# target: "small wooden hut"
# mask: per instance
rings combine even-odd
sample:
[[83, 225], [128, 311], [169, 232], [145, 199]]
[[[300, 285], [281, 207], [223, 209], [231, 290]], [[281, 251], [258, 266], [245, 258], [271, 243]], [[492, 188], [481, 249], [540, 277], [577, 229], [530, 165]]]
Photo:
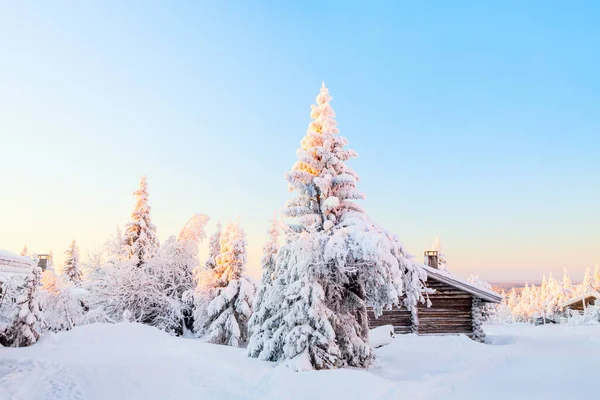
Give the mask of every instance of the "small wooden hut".
[[600, 293], [596, 291], [592, 291], [580, 296], [575, 297], [561, 304], [560, 308], [565, 311], [570, 310], [576, 310], [581, 313], [588, 307], [596, 304], [600, 304]]
[[501, 303], [502, 296], [492, 291], [478, 287], [452, 276], [446, 272], [437, 269], [437, 252], [427, 251], [426, 256], [427, 265], [421, 265], [428, 277], [423, 284], [434, 292], [427, 294], [428, 300], [427, 304], [419, 303], [418, 307], [411, 312], [404, 307], [395, 307], [391, 310], [385, 310], [382, 315], [376, 318], [372, 310], [369, 310], [369, 323], [371, 327], [387, 325], [393, 325], [395, 333], [400, 334], [415, 333], [421, 335], [465, 334], [474, 340], [482, 342], [485, 338], [485, 334], [481, 328], [483, 307], [488, 303]]

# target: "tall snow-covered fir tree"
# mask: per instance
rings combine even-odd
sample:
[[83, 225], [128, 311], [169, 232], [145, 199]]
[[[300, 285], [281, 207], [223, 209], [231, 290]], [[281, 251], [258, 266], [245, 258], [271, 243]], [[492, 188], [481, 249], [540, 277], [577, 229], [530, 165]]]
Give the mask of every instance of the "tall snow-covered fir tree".
[[6, 330], [0, 334], [0, 343], [4, 345], [15, 347], [24, 347], [36, 343], [39, 338], [38, 326], [41, 319], [39, 306], [37, 296], [37, 292], [40, 281], [41, 268], [33, 266], [31, 271], [27, 276], [19, 291], [20, 295], [16, 300], [15, 314], [11, 326]]
[[73, 240], [69, 247], [65, 252], [65, 256], [66, 256], [63, 268], [63, 272], [66, 277], [72, 282], [76, 284], [80, 283], [82, 278], [80, 260], [79, 254], [79, 250], [75, 240]]
[[216, 267], [212, 270], [214, 276], [212, 281], [215, 286], [215, 296], [206, 308], [205, 332], [207, 341], [217, 344], [223, 344], [231, 346], [238, 346], [247, 340], [248, 328], [248, 322], [252, 313], [252, 303], [254, 292], [254, 286], [244, 275], [247, 259], [246, 248], [247, 244], [244, 231], [237, 224], [229, 223], [220, 238], [220, 252], [216, 259]]
[[286, 244], [280, 249], [277, 261], [275, 282], [266, 292], [261, 308], [270, 308], [270, 317], [253, 334], [248, 351], [251, 356], [273, 361], [286, 361], [295, 369], [317, 368], [322, 369], [344, 366], [368, 367], [373, 358], [368, 336], [367, 306], [372, 306], [378, 316], [384, 308], [398, 305], [400, 295], [406, 294], [405, 306], [411, 309], [421, 300], [423, 271], [414, 265], [396, 238], [381, 228], [352, 200], [365, 198], [356, 188], [358, 177], [345, 163], [357, 154], [345, 148], [347, 140], [339, 134], [334, 112], [330, 105], [331, 97], [324, 83], [311, 111], [312, 121], [297, 153], [298, 160], [287, 175], [289, 189], [297, 194], [286, 205], [282, 213], [286, 218]]
[[134, 262], [138, 266], [149, 261], [155, 254], [160, 244], [156, 232], [156, 226], [152, 223], [150, 214], [151, 208], [148, 202], [148, 189], [146, 177], [142, 176], [140, 180], [139, 188], [134, 193], [137, 202], [131, 215], [131, 220], [127, 225], [123, 237], [123, 250], [126, 257]]
[[[256, 294], [253, 305], [253, 313], [249, 323], [249, 331], [250, 335], [259, 330], [261, 325], [270, 317], [270, 308], [261, 306], [265, 300], [265, 296], [268, 290], [272, 285], [275, 278], [275, 269], [276, 265], [278, 248], [279, 226], [279, 220], [274, 216], [267, 232], [269, 236], [267, 243], [263, 246], [263, 253], [261, 259], [261, 267], [262, 273], [261, 282]], [[255, 335], [254, 341], [260, 340]]]
[[20, 255], [23, 256], [28, 256], [28, 247], [26, 244], [22, 250], [21, 249]]

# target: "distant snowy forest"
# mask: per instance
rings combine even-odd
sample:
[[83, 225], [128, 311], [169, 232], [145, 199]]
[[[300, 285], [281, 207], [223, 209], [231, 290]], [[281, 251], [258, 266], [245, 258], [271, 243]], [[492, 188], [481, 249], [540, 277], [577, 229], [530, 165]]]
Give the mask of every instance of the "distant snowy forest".
[[[365, 198], [357, 189], [358, 175], [345, 164], [357, 154], [346, 148], [347, 140], [339, 135], [328, 89], [323, 85], [310, 112], [312, 120], [297, 152], [297, 159], [286, 176], [290, 190], [295, 194], [282, 209], [281, 216], [272, 220], [261, 261], [262, 275], [260, 282], [253, 282], [244, 274], [247, 262], [245, 233], [238, 221], [227, 221], [208, 237], [204, 229], [210, 217], [201, 213], [193, 215], [178, 234], [160, 243], [152, 220], [147, 179], [143, 176], [135, 193], [135, 204], [129, 224], [119, 230], [96, 252], [83, 261], [74, 240], [66, 251], [66, 260], [59, 275], [50, 262], [42, 274], [36, 266], [22, 280], [5, 281], [0, 306], [0, 344], [7, 346], [25, 346], [35, 343], [45, 331], [56, 332], [95, 322], [136, 322], [152, 326], [176, 336], [195, 337], [211, 343], [239, 347], [246, 346], [249, 357], [282, 363], [295, 370], [328, 369], [347, 366], [365, 368], [373, 365], [374, 353], [369, 338], [367, 307], [377, 315], [394, 306], [412, 309], [420, 302], [426, 302], [423, 271], [405, 250], [397, 237], [380, 226], [354, 201]], [[521, 294], [511, 291], [499, 306], [489, 309], [487, 315], [495, 320], [532, 322], [537, 318], [555, 316], [564, 300], [600, 288], [600, 272], [597, 268], [593, 276], [589, 270], [582, 285], [572, 285], [566, 272], [561, 283], [551, 276], [538, 287], [529, 285]], [[438, 269], [449, 274], [439, 240], [431, 247], [440, 253]], [[209, 258], [201, 263], [198, 258], [199, 247], [206, 239], [209, 247]], [[490, 288], [488, 284], [472, 276], [472, 284]], [[28, 251], [25, 247], [20, 255], [27, 256]]]

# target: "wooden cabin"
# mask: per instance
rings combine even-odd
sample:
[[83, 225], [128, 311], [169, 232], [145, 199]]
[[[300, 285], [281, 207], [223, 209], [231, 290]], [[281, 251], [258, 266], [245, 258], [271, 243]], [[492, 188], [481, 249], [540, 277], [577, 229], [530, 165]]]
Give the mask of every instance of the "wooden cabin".
[[585, 294], [581, 296], [578, 296], [563, 303], [559, 306], [563, 310], [576, 310], [581, 313], [588, 307], [596, 304], [600, 304], [600, 293], [596, 291], [592, 291]]
[[427, 265], [421, 265], [427, 276], [424, 286], [434, 292], [426, 294], [427, 304], [421, 303], [412, 312], [403, 307], [383, 311], [382, 315], [376, 318], [372, 310], [369, 310], [369, 326], [374, 327], [393, 324], [395, 333], [400, 334], [414, 333], [424, 335], [464, 334], [476, 341], [484, 342], [485, 334], [481, 327], [483, 321], [482, 310], [486, 303], [496, 304], [501, 302], [502, 296], [492, 291], [478, 287], [454, 277], [444, 271], [437, 270], [437, 252], [429, 251], [425, 253]]

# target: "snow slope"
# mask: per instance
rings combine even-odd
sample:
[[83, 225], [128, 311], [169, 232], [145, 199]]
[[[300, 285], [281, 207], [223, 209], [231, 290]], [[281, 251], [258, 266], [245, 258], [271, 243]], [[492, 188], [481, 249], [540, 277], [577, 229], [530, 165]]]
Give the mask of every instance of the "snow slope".
[[572, 399], [598, 395], [594, 387], [598, 373], [597, 361], [600, 357], [600, 325], [583, 327], [511, 325], [487, 327], [488, 337], [493, 344], [483, 345], [459, 336], [425, 337], [398, 335], [390, 345], [377, 349], [378, 365], [370, 371], [348, 369], [296, 373], [269, 363], [247, 358], [244, 349], [213, 345], [197, 340], [171, 337], [152, 327], [125, 323], [116, 325], [96, 324], [79, 327], [70, 332], [46, 335], [33, 347], [16, 349], [0, 348], [0, 399], [188, 399], [348, 399], [517, 399], [532, 398], [555, 399]]

